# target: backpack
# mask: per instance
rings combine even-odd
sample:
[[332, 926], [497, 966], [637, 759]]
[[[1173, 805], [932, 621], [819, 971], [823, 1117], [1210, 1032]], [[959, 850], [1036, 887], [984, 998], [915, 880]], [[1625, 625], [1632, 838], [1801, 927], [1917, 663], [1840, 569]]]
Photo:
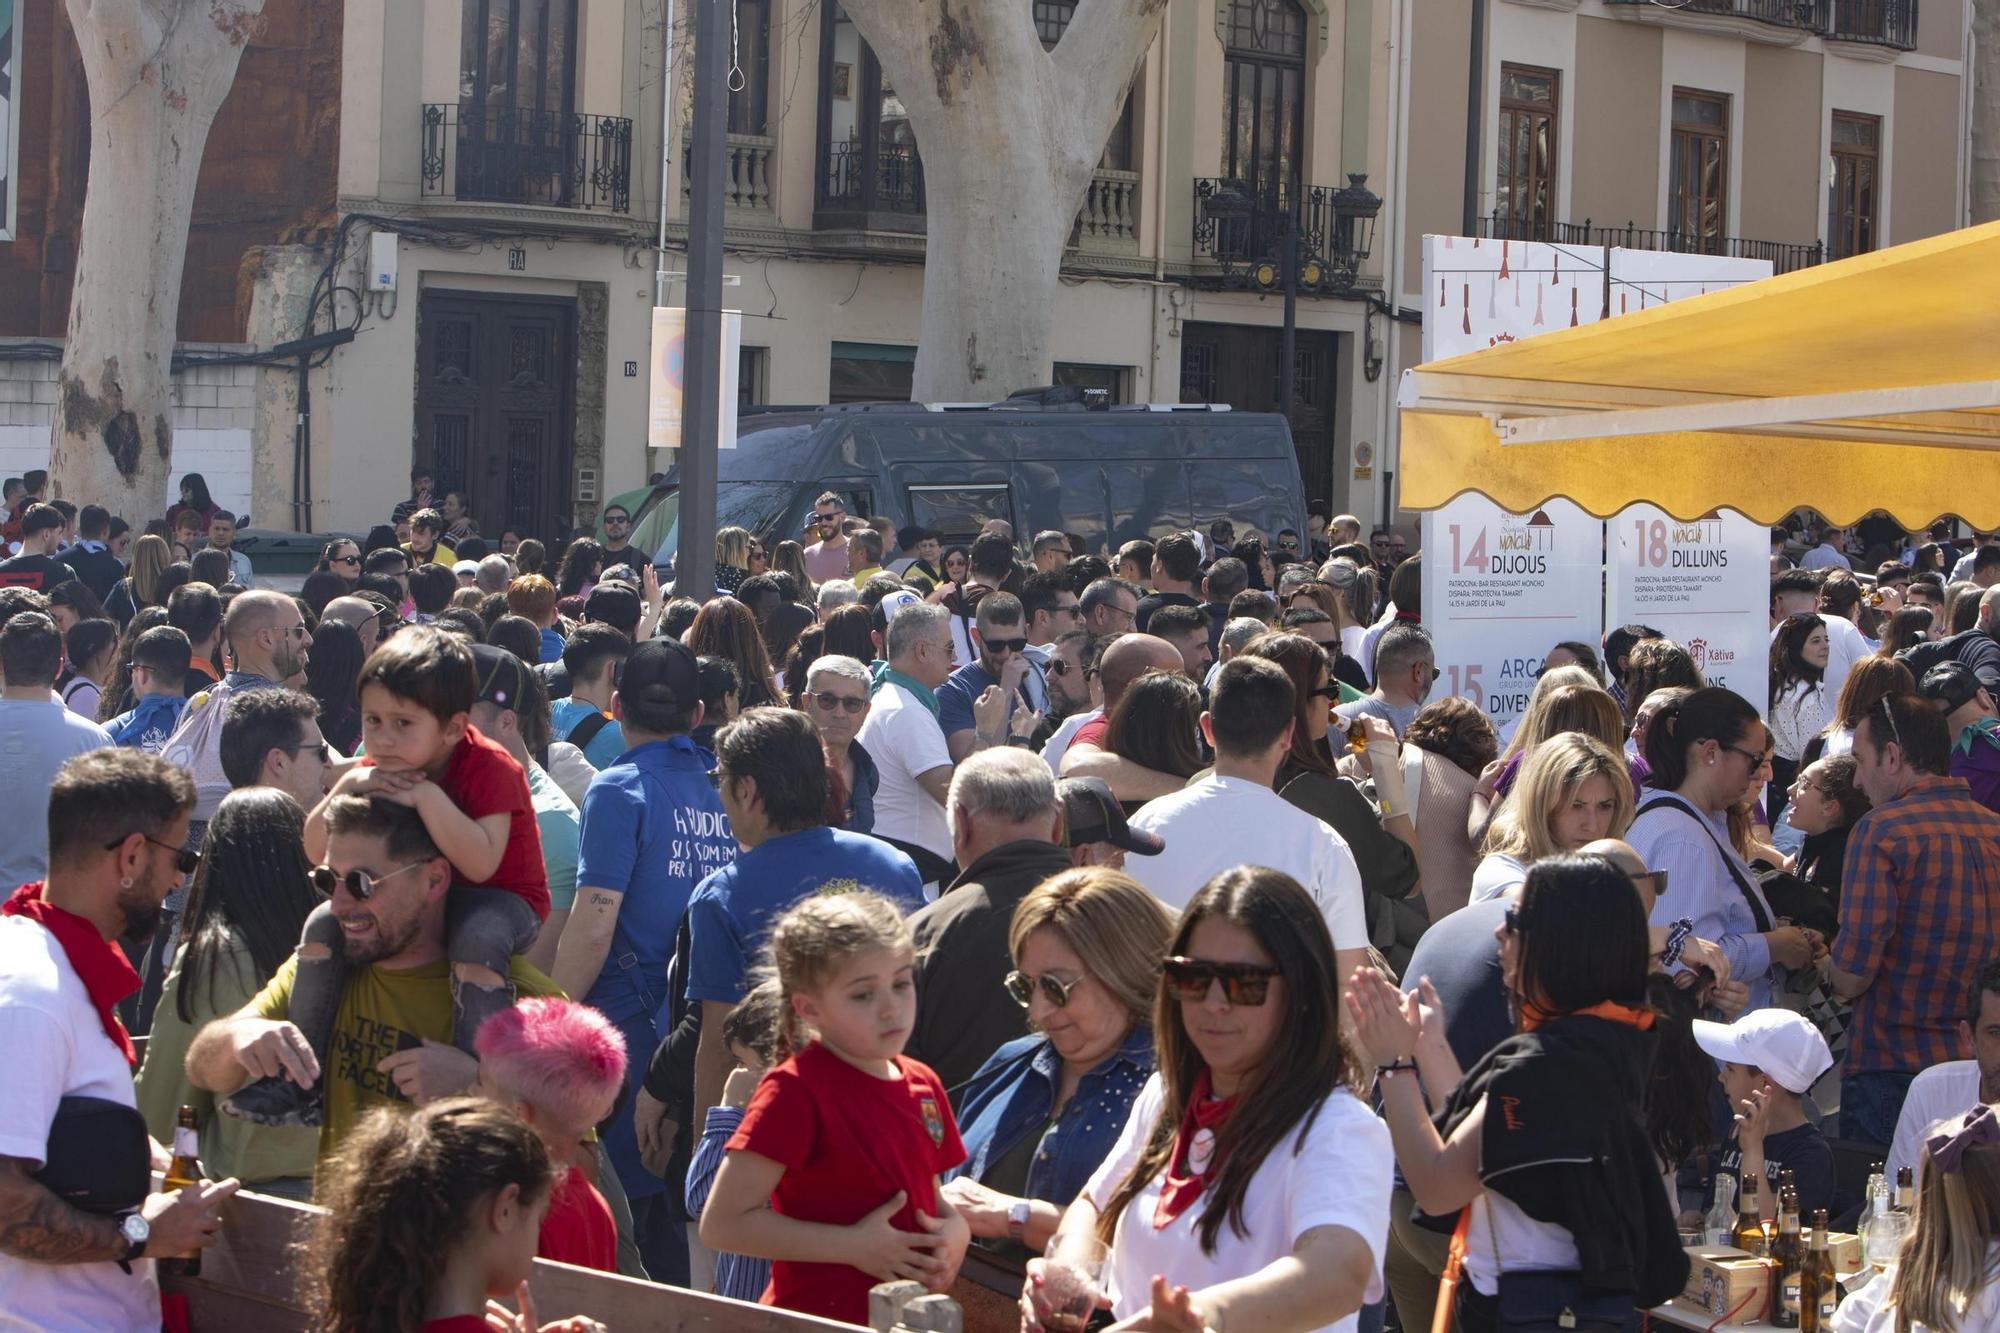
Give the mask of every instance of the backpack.
[[231, 785], [221, 766], [220, 747], [224, 714], [228, 703], [240, 690], [224, 681], [198, 692], [189, 699], [179, 724], [160, 749], [161, 758], [189, 771], [195, 783], [197, 798], [193, 818], [204, 821], [211, 818], [223, 797], [231, 790]]

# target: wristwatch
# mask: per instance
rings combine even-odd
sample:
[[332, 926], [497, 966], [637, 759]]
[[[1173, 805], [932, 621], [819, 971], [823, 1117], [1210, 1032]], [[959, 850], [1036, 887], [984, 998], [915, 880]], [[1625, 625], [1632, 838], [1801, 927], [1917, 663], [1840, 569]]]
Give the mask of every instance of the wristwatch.
[[1007, 1215], [1009, 1237], [1017, 1243], [1025, 1243], [1025, 1229], [1031, 1214], [1032, 1203], [1024, 1198], [1016, 1201], [1010, 1206]]
[[120, 1221], [120, 1230], [127, 1243], [127, 1247], [119, 1262], [128, 1264], [143, 1257], [150, 1235], [150, 1225], [144, 1216], [136, 1211], [125, 1214]]

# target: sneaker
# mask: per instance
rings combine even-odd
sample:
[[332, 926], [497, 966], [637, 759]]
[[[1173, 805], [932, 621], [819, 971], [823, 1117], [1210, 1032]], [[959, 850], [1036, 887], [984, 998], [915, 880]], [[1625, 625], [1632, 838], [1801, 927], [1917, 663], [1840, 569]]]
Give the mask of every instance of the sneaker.
[[226, 1113], [254, 1123], [277, 1127], [319, 1127], [322, 1123], [321, 1097], [317, 1089], [304, 1089], [283, 1076], [256, 1080], [221, 1101], [221, 1106]]

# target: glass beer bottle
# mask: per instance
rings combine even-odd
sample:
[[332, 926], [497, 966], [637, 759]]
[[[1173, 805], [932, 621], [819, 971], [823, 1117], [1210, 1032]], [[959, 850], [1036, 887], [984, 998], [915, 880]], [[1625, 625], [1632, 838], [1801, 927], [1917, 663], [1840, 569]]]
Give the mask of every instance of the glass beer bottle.
[[1829, 1245], [1826, 1210], [1815, 1211], [1809, 1245], [1800, 1270], [1799, 1298], [1799, 1327], [1803, 1333], [1832, 1333], [1835, 1310], [1840, 1296]]
[[[193, 1106], [182, 1105], [177, 1114], [172, 1160], [163, 1175], [163, 1191], [173, 1193], [200, 1182], [202, 1177], [198, 1158], [198, 1118]], [[181, 1256], [160, 1257], [155, 1261], [159, 1276], [193, 1277], [199, 1275], [201, 1268], [201, 1253], [197, 1250]]]
[[1775, 1289], [1770, 1322], [1774, 1327], [1795, 1328], [1800, 1326], [1802, 1301], [1801, 1278], [1803, 1263], [1798, 1206], [1795, 1190], [1788, 1181], [1779, 1188], [1777, 1231], [1771, 1245], [1770, 1258], [1774, 1266]]

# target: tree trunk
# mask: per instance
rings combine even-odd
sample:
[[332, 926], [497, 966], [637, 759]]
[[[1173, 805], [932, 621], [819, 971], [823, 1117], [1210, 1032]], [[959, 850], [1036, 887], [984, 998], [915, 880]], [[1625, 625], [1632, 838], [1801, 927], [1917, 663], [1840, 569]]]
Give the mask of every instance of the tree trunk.
[[235, 77], [243, 46], [255, 33], [265, 0], [66, 0], [81, 53], [91, 102], [91, 157], [52, 440], [51, 469], [53, 496], [104, 505], [137, 527], [164, 511], [171, 468], [171, 368], [187, 236], [198, 171], [210, 126]]
[[1969, 78], [1973, 80], [1970, 134], [1970, 219], [1974, 224], [2000, 219], [2000, 0], [1973, 0]]
[[1063, 252], [1127, 90], [1159, 23], [1165, 0], [1081, 0], [1057, 48], [1044, 52], [1025, 0], [847, 0], [844, 4], [907, 110], [923, 161], [928, 215], [924, 299], [912, 397], [919, 401], [987, 401], [1050, 380], [1054, 310]]

